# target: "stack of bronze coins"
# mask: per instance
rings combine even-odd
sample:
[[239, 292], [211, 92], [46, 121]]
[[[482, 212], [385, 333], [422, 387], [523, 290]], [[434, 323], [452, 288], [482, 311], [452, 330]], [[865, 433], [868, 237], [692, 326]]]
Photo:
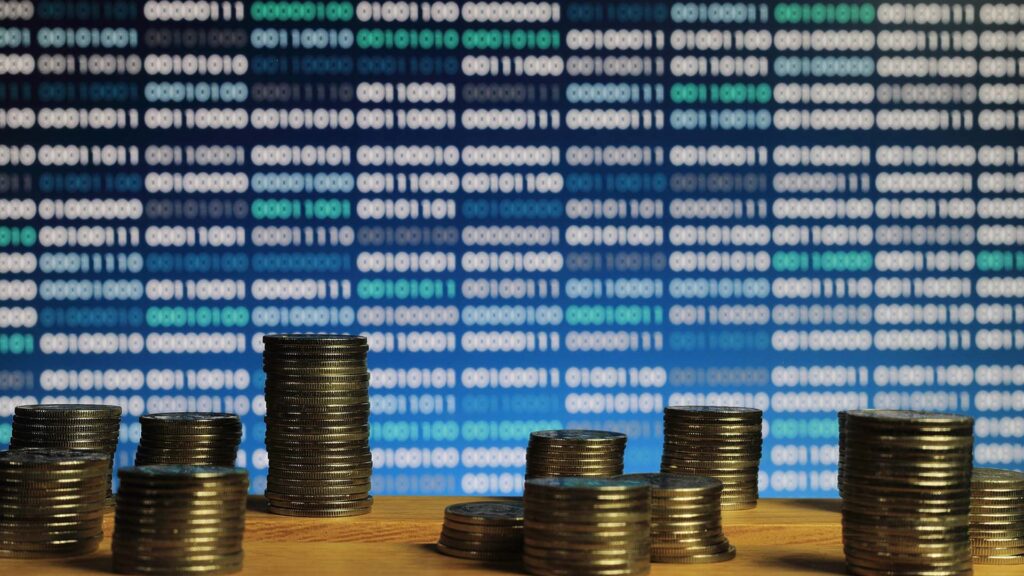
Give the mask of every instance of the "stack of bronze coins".
[[523, 504], [515, 502], [487, 502], [458, 503], [445, 508], [444, 522], [437, 549], [447, 555], [462, 558], [489, 561], [506, 561], [519, 560], [522, 552], [524, 511]]
[[838, 448], [837, 483], [838, 490], [841, 496], [843, 492], [844, 458], [845, 452], [845, 427], [846, 411], [840, 411], [837, 413], [838, 427]]
[[269, 469], [266, 492], [268, 512], [296, 516], [337, 517], [364, 514], [370, 511], [373, 502], [370, 495], [372, 463], [369, 445], [369, 374], [367, 368], [368, 343], [364, 337], [345, 335], [264, 335], [264, 370], [266, 374], [266, 443], [269, 456]]
[[247, 472], [240, 468], [155, 465], [119, 469], [118, 475], [120, 480], [112, 545], [114, 572], [133, 574], [184, 574], [188, 573], [221, 574], [239, 571], [242, 567], [243, 555], [242, 543], [244, 530], [248, 480]]
[[532, 432], [529, 439], [526, 460], [526, 478], [557, 477], [563, 476], [582, 477], [606, 477], [620, 475], [623, 470], [623, 459], [627, 438], [624, 434], [604, 431], [586, 430], [550, 430]]
[[238, 416], [224, 413], [164, 413], [142, 416], [140, 420], [142, 434], [135, 460], [135, 466], [167, 464], [230, 467], [234, 465], [242, 434], [242, 426]]
[[969, 521], [973, 435], [973, 421], [970, 417], [920, 412], [877, 410], [847, 411], [845, 419], [845, 444], [842, 510], [843, 540], [847, 566], [851, 573], [860, 575], [899, 574], [967, 575], [972, 573]]
[[0, 557], [24, 558], [70, 556], [90, 553], [97, 548], [103, 536], [102, 522], [109, 481], [109, 457], [104, 453], [54, 449], [27, 448], [0, 453]]
[[524, 499], [525, 510], [523, 562], [530, 573], [543, 576], [596, 575], [618, 575], [627, 576], [645, 574], [650, 570], [650, 545], [651, 497], [648, 483], [639, 481], [570, 477], [529, 479], [525, 482]]
[[1024, 564], [1024, 472], [986, 468], [973, 469], [970, 515], [970, 536], [974, 564]]
[[121, 407], [116, 406], [76, 404], [21, 405], [15, 408], [10, 448], [54, 448], [100, 452], [108, 455], [107, 480], [107, 504], [112, 505], [111, 477], [120, 428]]
[[661, 468], [661, 473], [710, 476], [723, 482], [722, 509], [748, 509], [756, 506], [758, 497], [758, 476], [762, 445], [762, 412], [756, 409], [715, 406], [671, 406], [664, 410], [664, 444]]
[[617, 477], [622, 480], [637, 480], [649, 483], [651, 488], [651, 562], [692, 564], [721, 562], [733, 559], [737, 552], [723, 533], [721, 517], [721, 503], [722, 483], [715, 479], [702, 476], [686, 476], [667, 474], [632, 474]]

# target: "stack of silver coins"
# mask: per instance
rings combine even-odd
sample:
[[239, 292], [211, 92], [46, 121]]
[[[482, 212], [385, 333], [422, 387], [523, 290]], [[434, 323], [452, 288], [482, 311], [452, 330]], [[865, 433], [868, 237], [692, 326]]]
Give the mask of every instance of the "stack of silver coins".
[[762, 445], [762, 412], [756, 409], [715, 406], [671, 406], [664, 410], [664, 444], [661, 468], [661, 473], [708, 476], [720, 480], [724, 486], [721, 500], [723, 509], [747, 509], [756, 507], [758, 496], [758, 476]]
[[605, 477], [621, 475], [623, 469], [623, 460], [627, 439], [625, 434], [604, 431], [588, 430], [551, 430], [531, 432], [527, 449], [526, 478], [557, 477], [563, 476], [582, 477]]
[[438, 544], [438, 550], [447, 555], [461, 558], [488, 561], [508, 561], [519, 560], [522, 554], [524, 509], [522, 504], [517, 502], [506, 502], [488, 501], [456, 504], [446, 507], [443, 527]]
[[26, 558], [74, 556], [95, 551], [103, 537], [102, 521], [109, 482], [109, 458], [105, 453], [41, 448], [27, 448], [0, 453], [0, 557]]
[[114, 532], [112, 546], [114, 571], [119, 573], [176, 575], [189, 573], [224, 574], [241, 570], [243, 559], [243, 540], [248, 483], [247, 471], [240, 468], [156, 465], [120, 469]]
[[166, 464], [204, 466], [234, 466], [242, 434], [242, 426], [238, 416], [224, 413], [163, 413], [141, 416], [140, 421], [142, 434], [135, 460], [135, 466]]
[[368, 513], [372, 508], [371, 485], [372, 460], [369, 445], [369, 375], [367, 367], [368, 340], [360, 336], [316, 334], [264, 335], [264, 370], [266, 374], [266, 443], [269, 456], [269, 468], [266, 492], [269, 512], [283, 515], [325, 517], [351, 516]]
[[106, 504], [113, 505], [112, 484], [113, 459], [117, 448], [120, 426], [121, 408], [117, 406], [77, 404], [43, 404], [16, 406], [10, 445], [10, 449], [33, 448], [53, 448], [102, 452], [108, 456]]
[[1009, 565], [1024, 564], [1024, 472], [986, 468], [975, 468], [973, 472], [970, 517], [970, 536], [974, 563], [987, 564]]
[[843, 541], [848, 571], [860, 575], [903, 574], [968, 575], [972, 573], [969, 515], [971, 496], [973, 421], [970, 417], [920, 412], [877, 410], [847, 411], [845, 419], [845, 446], [842, 509]]
[[733, 559], [737, 552], [723, 533], [721, 514], [721, 495], [723, 487], [720, 481], [705, 476], [684, 476], [669, 474], [630, 474], [616, 478], [622, 480], [634, 480], [648, 482], [651, 488], [651, 562], [694, 564], [721, 562]]
[[840, 496], [843, 494], [843, 484], [845, 461], [845, 429], [846, 411], [840, 411], [837, 413], [838, 427], [838, 445], [839, 451], [838, 455], [837, 476], [837, 485]]
[[648, 482], [592, 478], [557, 477], [530, 479], [525, 482], [524, 499], [525, 511], [523, 561], [528, 571], [539, 576], [614, 575], [628, 576], [646, 574], [650, 568], [650, 535], [651, 505], [650, 490]]

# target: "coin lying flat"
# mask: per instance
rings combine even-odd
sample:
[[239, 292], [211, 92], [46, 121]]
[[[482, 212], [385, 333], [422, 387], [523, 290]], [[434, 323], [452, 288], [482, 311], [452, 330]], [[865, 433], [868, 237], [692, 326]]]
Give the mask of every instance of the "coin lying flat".
[[971, 570], [971, 548], [968, 533], [968, 518], [970, 509], [973, 421], [968, 417], [924, 412], [881, 410], [852, 410], [839, 415], [843, 539], [847, 566], [853, 574], [917, 573], [922, 574], [969, 574]]
[[71, 556], [89, 553], [96, 549], [103, 536], [102, 523], [106, 495], [109, 487], [109, 457], [106, 453], [42, 448], [24, 448], [0, 453], [0, 557], [26, 558]]

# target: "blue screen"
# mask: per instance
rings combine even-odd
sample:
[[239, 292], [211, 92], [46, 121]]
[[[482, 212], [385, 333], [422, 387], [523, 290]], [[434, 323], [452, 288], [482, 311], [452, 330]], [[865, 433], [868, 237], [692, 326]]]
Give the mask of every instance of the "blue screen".
[[964, 412], [976, 416], [976, 465], [1020, 469], [1024, 463], [1024, 168], [1024, 6], [997, 2], [377, 2], [3, 1], [0, 8], [0, 446], [6, 445], [16, 404], [74, 401], [116, 403], [125, 410], [117, 464], [131, 465], [145, 412], [224, 411], [240, 414], [246, 427], [238, 462], [250, 470], [254, 493], [266, 484], [261, 335], [282, 332], [359, 332], [370, 339], [374, 494], [515, 494], [521, 491], [527, 437], [538, 428], [593, 428], [627, 432], [626, 472], [658, 470], [664, 406], [676, 404], [744, 405], [765, 411], [762, 496], [835, 496], [836, 410], [872, 407]]

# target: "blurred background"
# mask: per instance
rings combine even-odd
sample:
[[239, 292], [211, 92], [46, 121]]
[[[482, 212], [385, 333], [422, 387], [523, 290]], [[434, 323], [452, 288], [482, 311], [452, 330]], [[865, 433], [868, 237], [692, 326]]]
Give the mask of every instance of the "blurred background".
[[903, 2], [149, 2], [0, 1], [0, 448], [7, 445], [14, 405], [74, 401], [119, 404], [124, 410], [118, 464], [131, 465], [144, 412], [225, 411], [241, 415], [246, 429], [237, 463], [248, 468], [257, 494], [265, 484], [262, 333], [347, 332], [366, 334], [370, 341], [375, 494], [513, 494], [521, 491], [527, 436], [537, 428], [593, 428], [628, 432], [626, 472], [653, 471], [660, 465], [662, 407], [673, 404], [739, 404], [765, 410], [761, 496], [835, 496], [836, 410], [868, 407], [952, 411], [976, 416], [976, 464], [1024, 467], [1024, 168], [1023, 10], [1016, 4]]

